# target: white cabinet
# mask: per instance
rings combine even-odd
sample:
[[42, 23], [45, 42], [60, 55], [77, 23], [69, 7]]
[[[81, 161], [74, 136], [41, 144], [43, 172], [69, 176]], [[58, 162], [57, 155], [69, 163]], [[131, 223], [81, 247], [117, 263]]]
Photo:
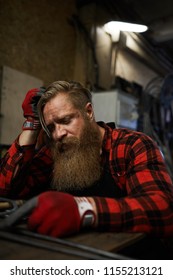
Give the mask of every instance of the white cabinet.
[[138, 111], [138, 99], [135, 97], [129, 94], [119, 90], [115, 90], [99, 92], [94, 92], [92, 93], [93, 103], [96, 121], [113, 122], [115, 122], [116, 126], [119, 127], [124, 127], [136, 130], [137, 129]]

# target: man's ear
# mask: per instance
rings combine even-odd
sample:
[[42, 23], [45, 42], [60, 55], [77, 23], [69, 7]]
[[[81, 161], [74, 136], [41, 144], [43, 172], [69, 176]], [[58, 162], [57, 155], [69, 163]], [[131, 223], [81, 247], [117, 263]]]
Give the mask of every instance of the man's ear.
[[92, 120], [94, 119], [94, 115], [93, 106], [92, 104], [88, 102], [85, 107], [86, 111], [86, 113], [89, 119]]

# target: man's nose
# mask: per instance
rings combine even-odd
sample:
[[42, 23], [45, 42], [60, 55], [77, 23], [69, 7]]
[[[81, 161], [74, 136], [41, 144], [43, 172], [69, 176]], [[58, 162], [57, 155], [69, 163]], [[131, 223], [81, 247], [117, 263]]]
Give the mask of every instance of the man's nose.
[[63, 125], [57, 124], [56, 123], [53, 135], [54, 140], [60, 140], [65, 136], [67, 135], [67, 131]]

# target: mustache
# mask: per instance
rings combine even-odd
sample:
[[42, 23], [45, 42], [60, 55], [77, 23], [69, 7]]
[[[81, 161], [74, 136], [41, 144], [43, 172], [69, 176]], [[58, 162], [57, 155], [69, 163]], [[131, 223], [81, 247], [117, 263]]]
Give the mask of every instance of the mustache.
[[51, 146], [53, 151], [56, 151], [60, 153], [66, 152], [65, 151], [74, 148], [72, 149], [77, 148], [79, 148], [81, 144], [80, 140], [75, 137], [71, 137], [69, 138], [64, 138], [55, 142], [53, 141], [52, 140]]

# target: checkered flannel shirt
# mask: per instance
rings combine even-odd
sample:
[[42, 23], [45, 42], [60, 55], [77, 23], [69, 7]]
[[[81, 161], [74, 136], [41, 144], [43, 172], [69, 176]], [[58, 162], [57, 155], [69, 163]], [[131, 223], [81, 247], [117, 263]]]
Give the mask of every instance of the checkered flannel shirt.
[[[93, 196], [98, 212], [98, 229], [106, 231], [125, 232], [143, 232], [161, 236], [166, 236], [173, 235], [173, 185], [170, 177], [166, 169], [164, 160], [156, 144], [147, 136], [142, 133], [120, 128], [121, 129], [113, 129], [102, 123], [98, 123], [105, 128], [105, 135], [103, 143], [103, 147], [109, 154], [109, 163], [111, 174], [115, 181], [115, 187], [125, 190], [126, 195], [120, 198], [112, 198]], [[39, 193], [48, 189], [51, 181], [52, 165], [52, 161], [49, 149], [45, 147], [36, 152], [33, 146], [20, 147], [16, 140], [11, 147], [3, 159], [1, 164], [0, 181], [0, 195], [13, 197], [17, 195], [20, 197], [28, 197], [29, 194]], [[14, 177], [14, 172], [17, 165], [20, 167]]]

